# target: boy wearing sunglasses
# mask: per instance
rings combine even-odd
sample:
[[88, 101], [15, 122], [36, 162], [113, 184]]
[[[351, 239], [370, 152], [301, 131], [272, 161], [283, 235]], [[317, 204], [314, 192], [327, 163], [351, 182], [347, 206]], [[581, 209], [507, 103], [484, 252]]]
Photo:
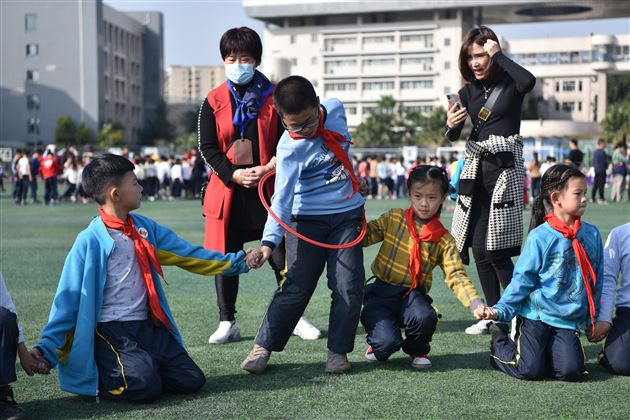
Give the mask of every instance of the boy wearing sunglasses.
[[[359, 183], [354, 173], [349, 152], [350, 136], [342, 103], [336, 99], [325, 100], [321, 104], [310, 81], [300, 76], [290, 76], [277, 84], [274, 94], [274, 104], [286, 130], [277, 145], [275, 191], [271, 203], [272, 210], [280, 219], [300, 234], [323, 243], [344, 244], [353, 241], [360, 234], [363, 218], [364, 198], [358, 193]], [[328, 356], [325, 370], [329, 373], [343, 373], [351, 370], [346, 354], [352, 351], [363, 295], [364, 272], [362, 247], [358, 246], [344, 249], [326, 249], [312, 245], [292, 235], [286, 235], [287, 270], [285, 278], [274, 295], [257, 335], [253, 349], [241, 365], [241, 369], [258, 374], [265, 372], [271, 352], [283, 350], [295, 326], [308, 303], [326, 265], [328, 286], [332, 293], [328, 335]], [[267, 260], [284, 235], [284, 229], [272, 217], [268, 217], [262, 239], [260, 264]]]

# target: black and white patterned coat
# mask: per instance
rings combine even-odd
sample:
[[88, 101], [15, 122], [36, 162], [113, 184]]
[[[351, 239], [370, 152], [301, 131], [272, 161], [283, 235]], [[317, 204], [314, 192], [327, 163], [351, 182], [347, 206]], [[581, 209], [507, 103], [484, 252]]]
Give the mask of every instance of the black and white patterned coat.
[[462, 253], [466, 247], [472, 207], [474, 203], [473, 188], [482, 157], [492, 155], [502, 169], [492, 193], [488, 228], [486, 240], [486, 249], [488, 253], [514, 248], [520, 249], [523, 238], [523, 229], [524, 181], [525, 171], [522, 154], [523, 145], [522, 138], [518, 135], [507, 137], [491, 135], [486, 141], [468, 141], [466, 145], [465, 162], [460, 179], [460, 188], [452, 224], [452, 234], [455, 239], [458, 250]]

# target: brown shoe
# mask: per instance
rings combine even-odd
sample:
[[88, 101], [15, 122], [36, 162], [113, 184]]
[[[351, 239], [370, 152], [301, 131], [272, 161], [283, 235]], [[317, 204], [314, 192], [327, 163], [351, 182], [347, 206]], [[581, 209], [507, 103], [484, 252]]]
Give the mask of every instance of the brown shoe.
[[255, 344], [253, 348], [245, 359], [240, 366], [242, 369], [254, 374], [262, 374], [266, 370], [269, 358], [270, 358], [271, 352], [263, 347], [257, 344]]
[[341, 354], [330, 351], [328, 351], [327, 361], [325, 371], [327, 373], [339, 374], [348, 372], [352, 368], [347, 358], [347, 354]]

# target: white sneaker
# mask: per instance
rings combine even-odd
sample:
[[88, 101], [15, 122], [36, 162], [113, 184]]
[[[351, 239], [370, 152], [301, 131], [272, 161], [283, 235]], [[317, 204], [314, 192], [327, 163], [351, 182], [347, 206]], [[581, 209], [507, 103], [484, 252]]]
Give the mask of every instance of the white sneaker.
[[219, 325], [216, 331], [209, 337], [208, 342], [211, 344], [223, 344], [229, 341], [240, 341], [241, 338], [240, 333], [240, 324], [235, 320], [233, 321], [220, 321]]
[[375, 355], [373, 350], [372, 346], [368, 346], [368, 347], [364, 355], [365, 358], [369, 363], [378, 362], [378, 360]]
[[481, 320], [476, 323], [465, 329], [465, 333], [470, 335], [474, 335], [487, 334], [489, 333], [488, 329], [492, 321], [488, 320]]
[[416, 356], [412, 356], [412, 360], [411, 365], [413, 368], [422, 369], [426, 369], [431, 367], [432, 365], [428, 355], [414, 355]]
[[516, 329], [517, 331], [516, 322], [517, 318], [516, 316], [512, 319], [511, 323], [510, 338], [513, 341], [515, 341]]
[[300, 337], [305, 340], [318, 340], [321, 336], [321, 332], [313, 325], [303, 316], [299, 320], [292, 334]]

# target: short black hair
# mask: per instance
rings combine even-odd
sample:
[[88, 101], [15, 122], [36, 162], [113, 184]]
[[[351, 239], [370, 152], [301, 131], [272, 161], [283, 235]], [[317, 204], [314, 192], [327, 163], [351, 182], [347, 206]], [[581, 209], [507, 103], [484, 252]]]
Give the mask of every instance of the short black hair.
[[84, 167], [82, 175], [82, 182], [83, 188], [87, 196], [92, 197], [97, 203], [101, 205], [105, 204], [106, 192], [107, 188], [113, 185], [119, 187], [125, 175], [129, 172], [133, 172], [135, 167], [134, 164], [124, 157], [112, 154], [104, 154], [93, 159], [89, 164]]
[[262, 51], [262, 43], [260, 37], [255, 31], [248, 27], [231, 28], [223, 34], [220, 41], [220, 52], [223, 60], [231, 54], [249, 54], [255, 59], [257, 67], [261, 63]]
[[274, 92], [273, 97], [276, 110], [280, 116], [287, 114], [298, 114], [307, 109], [318, 107], [318, 101], [316, 93], [313, 86], [309, 80], [301, 76], [294, 75], [281, 80], [277, 85]]

